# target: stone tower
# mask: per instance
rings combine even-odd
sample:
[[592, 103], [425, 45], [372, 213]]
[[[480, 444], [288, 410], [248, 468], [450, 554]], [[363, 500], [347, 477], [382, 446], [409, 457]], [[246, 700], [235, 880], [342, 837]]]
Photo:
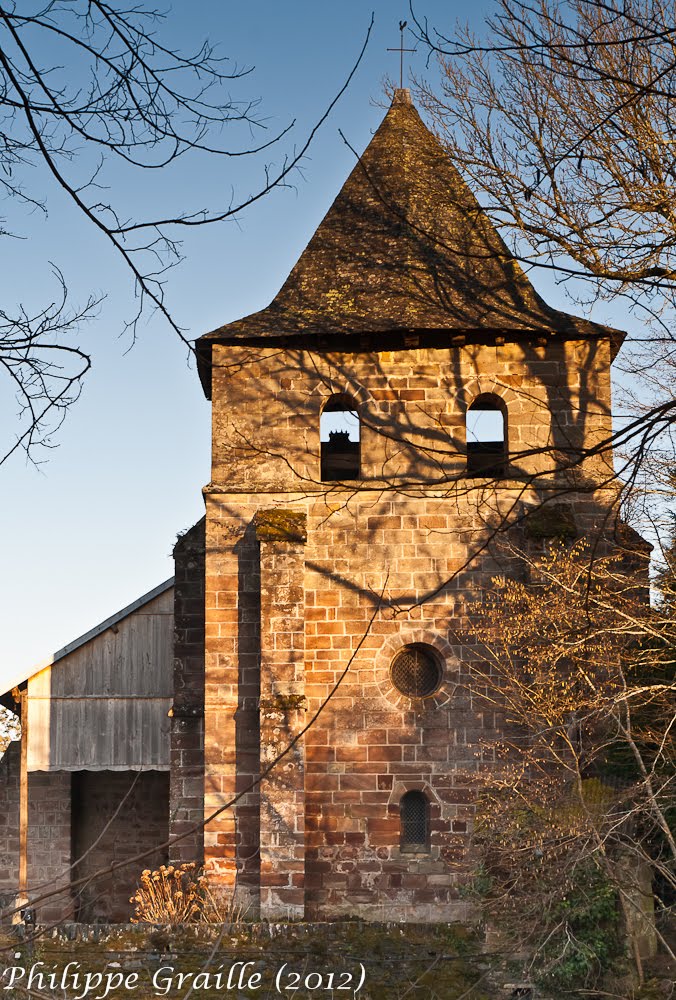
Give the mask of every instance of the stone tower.
[[[199, 855], [203, 844], [190, 825], [205, 816], [204, 857], [215, 878], [245, 894], [263, 918], [358, 916], [390, 920], [462, 920], [466, 910], [458, 892], [472, 819], [471, 776], [482, 740], [495, 725], [472, 686], [471, 650], [463, 640], [466, 606], [495, 566], [494, 530], [548, 505], [571, 530], [587, 531], [611, 501], [605, 460], [585, 452], [610, 432], [610, 364], [622, 338], [616, 331], [555, 311], [538, 296], [438, 142], [423, 124], [406, 91], [399, 90], [380, 127], [274, 301], [266, 309], [203, 336], [198, 343], [200, 377], [213, 405], [213, 477], [205, 490], [206, 518], [177, 545], [177, 632], [172, 785], [174, 832], [186, 835], [175, 856]], [[475, 435], [472, 428], [487, 419], [490, 432]]]

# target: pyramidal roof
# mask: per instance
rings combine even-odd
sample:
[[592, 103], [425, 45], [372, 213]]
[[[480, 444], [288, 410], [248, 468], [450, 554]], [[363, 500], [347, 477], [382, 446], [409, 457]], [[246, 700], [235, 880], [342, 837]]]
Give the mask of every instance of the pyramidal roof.
[[275, 299], [267, 308], [198, 338], [199, 371], [208, 390], [210, 343], [310, 341], [331, 339], [332, 350], [357, 350], [353, 337], [366, 334], [442, 332], [489, 335], [544, 332], [580, 337], [610, 335], [617, 347], [623, 336], [619, 332], [555, 310], [538, 295], [435, 136], [423, 124], [406, 90], [398, 90], [387, 114]]

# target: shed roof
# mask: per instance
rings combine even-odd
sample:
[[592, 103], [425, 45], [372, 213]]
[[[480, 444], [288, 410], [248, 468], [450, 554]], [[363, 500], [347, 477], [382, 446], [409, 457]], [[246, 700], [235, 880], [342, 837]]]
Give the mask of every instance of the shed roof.
[[126, 770], [169, 769], [169, 712], [173, 690], [173, 593], [171, 580], [160, 585], [60, 651], [28, 679], [28, 771]]
[[168, 590], [174, 585], [174, 577], [171, 577], [140, 597], [85, 633], [70, 642], [50, 656], [29, 668], [16, 668], [5, 675], [2, 679], [3, 694], [9, 692], [14, 688], [19, 686], [46, 668], [53, 665], [66, 656], [120, 622], [132, 613]]
[[443, 332], [490, 335], [547, 333], [574, 337], [609, 336], [618, 350], [623, 333], [553, 309], [539, 296], [436, 137], [425, 127], [406, 90], [397, 90], [389, 111], [275, 299], [267, 308], [214, 330], [198, 339], [199, 370], [206, 393], [210, 395], [210, 344], [300, 342], [331, 336], [333, 349], [358, 350], [358, 335], [369, 334]]

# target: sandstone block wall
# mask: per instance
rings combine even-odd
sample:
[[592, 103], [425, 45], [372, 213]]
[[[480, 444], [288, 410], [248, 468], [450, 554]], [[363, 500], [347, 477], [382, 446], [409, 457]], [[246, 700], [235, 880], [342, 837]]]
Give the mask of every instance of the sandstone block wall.
[[[304, 594], [306, 522], [305, 515], [274, 509], [258, 512], [255, 519], [256, 533], [260, 548], [261, 609], [260, 620], [260, 839], [260, 917], [269, 920], [303, 918], [305, 911], [305, 743], [302, 732], [306, 719], [305, 598]], [[282, 747], [286, 748], [285, 757], [275, 763]]]
[[71, 774], [67, 772], [33, 772], [28, 774], [28, 890], [31, 903], [45, 892], [50, 894], [47, 899], [35, 903], [36, 915], [39, 923], [57, 922], [64, 919], [72, 919], [73, 905], [70, 887], [71, 873]]
[[[73, 840], [74, 880], [89, 879], [98, 871], [116, 862], [122, 862], [166, 843], [168, 835], [168, 776], [166, 772], [149, 771], [144, 773], [98, 771], [73, 773]], [[140, 873], [145, 868], [155, 869], [167, 860], [167, 847], [162, 847], [136, 862], [119, 870], [114, 876], [101, 877], [73, 889], [74, 918], [83, 922], [128, 922], [132, 911], [130, 899], [138, 884]]]
[[205, 633], [204, 612], [205, 556], [205, 525], [202, 519], [180, 538], [175, 547], [174, 622], [174, 699], [172, 708], [170, 792], [169, 813], [170, 835], [182, 838], [170, 848], [171, 861], [201, 863], [203, 856], [203, 833], [202, 829], [204, 786], [204, 656]]
[[[212, 482], [221, 487], [275, 492], [319, 489], [319, 429], [321, 409], [332, 394], [344, 393], [355, 399], [361, 421], [362, 485], [401, 486], [409, 480], [443, 486], [466, 475], [466, 412], [477, 397], [490, 392], [505, 402], [511, 479], [550, 475], [605, 438], [611, 425], [610, 392], [610, 346], [607, 340], [564, 341], [553, 338], [545, 344], [535, 341], [357, 354], [337, 354], [214, 346]], [[610, 467], [610, 456], [585, 457], [576, 473], [602, 479]]]
[[[260, 774], [260, 555], [252, 517], [245, 522], [225, 508], [223, 521], [217, 525], [207, 517], [207, 544], [205, 614], [206, 619], [204, 817], [209, 820], [204, 832], [205, 857], [211, 870], [224, 885], [234, 886], [237, 874], [238, 904], [252, 907], [251, 914], [255, 915], [259, 903], [260, 875], [259, 829], [260, 825], [260, 789], [256, 783]], [[224, 808], [235, 796], [239, 797], [235, 808]]]
[[[205, 818], [247, 787], [270, 759], [315, 719], [294, 748], [296, 773], [280, 771], [277, 816], [265, 787], [254, 789], [205, 827], [205, 856], [221, 883], [244, 888], [254, 905], [268, 906], [273, 895], [281, 917], [284, 891], [289, 891], [288, 908], [297, 907], [301, 887], [304, 916], [314, 919], [351, 914], [383, 920], [464, 920], [468, 911], [461, 894], [473, 814], [472, 772], [492, 761], [490, 745], [501, 725], [473, 672], [477, 657], [467, 625], [468, 609], [493, 574], [522, 572], [494, 537], [496, 525], [563, 496], [579, 533], [597, 530], [614, 496], [603, 488], [609, 469], [609, 456], [584, 457], [580, 450], [604, 438], [610, 430], [609, 345], [603, 341], [568, 343], [555, 341], [369, 354], [326, 355], [215, 347], [213, 481], [207, 490], [205, 624]], [[361, 479], [346, 486], [319, 482], [319, 420], [323, 403], [335, 392], [350, 394], [358, 403], [361, 425]], [[484, 392], [498, 395], [506, 407], [510, 470], [498, 483], [466, 477], [465, 416], [471, 401]], [[428, 643], [442, 664], [441, 684], [430, 698], [407, 698], [395, 688], [389, 671], [396, 652], [408, 643]], [[272, 510], [305, 520], [306, 537], [291, 569], [289, 554], [271, 553], [255, 531], [260, 512]], [[426, 851], [402, 851], [399, 809], [403, 794], [422, 790], [429, 804], [430, 836]], [[266, 697], [292, 678], [296, 699], [275, 722], [265, 716]], [[302, 650], [302, 678], [296, 667]]]

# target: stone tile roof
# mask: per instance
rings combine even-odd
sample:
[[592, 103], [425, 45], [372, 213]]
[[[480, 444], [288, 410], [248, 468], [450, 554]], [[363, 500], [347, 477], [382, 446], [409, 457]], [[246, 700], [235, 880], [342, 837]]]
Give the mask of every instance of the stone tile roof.
[[197, 341], [203, 381], [207, 378], [209, 343], [267, 342], [330, 337], [333, 350], [355, 350], [351, 337], [368, 333], [446, 331], [469, 334], [557, 333], [577, 337], [610, 335], [617, 347], [624, 336], [619, 332], [561, 312], [548, 306], [531, 285], [435, 136], [424, 126], [406, 90], [400, 90], [373, 138], [273, 302], [267, 308], [206, 334]]

